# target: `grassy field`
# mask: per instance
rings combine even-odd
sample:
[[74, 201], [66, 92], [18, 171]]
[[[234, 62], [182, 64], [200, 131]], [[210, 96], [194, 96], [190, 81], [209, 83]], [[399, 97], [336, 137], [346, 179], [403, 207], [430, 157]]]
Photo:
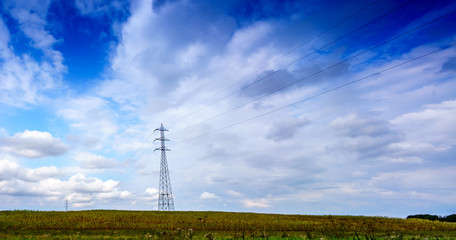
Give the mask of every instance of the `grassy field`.
[[174, 212], [94, 210], [90, 211], [71, 211], [67, 212], [47, 211], [0, 211], [0, 239], [319, 239], [395, 239], [456, 239], [456, 223], [448, 223], [416, 219], [404, 219], [377, 217], [345, 216], [324, 216], [290, 215], [243, 213], [213, 212]]

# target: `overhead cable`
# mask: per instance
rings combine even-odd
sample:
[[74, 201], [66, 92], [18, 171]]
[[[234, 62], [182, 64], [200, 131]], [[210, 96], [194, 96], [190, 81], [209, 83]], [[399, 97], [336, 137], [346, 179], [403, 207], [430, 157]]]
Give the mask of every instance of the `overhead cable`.
[[[330, 31], [345, 22], [367, 9], [380, 0], [375, 0], [365, 6], [357, 11], [346, 17], [340, 21], [328, 28], [295, 47], [284, 54], [258, 69], [251, 73], [245, 76], [221, 90], [217, 92], [209, 97], [201, 101], [198, 105], [210, 99], [211, 99], [237, 84], [249, 78], [269, 66], [277, 62], [311, 42], [322, 35]], [[171, 122], [169, 118], [166, 122], [169, 124], [172, 124], [181, 120], [202, 110], [203, 110], [212, 105], [212, 104], [205, 106], [200, 108], [185, 115], [180, 115], [176, 117], [179, 117]], [[267, 76], [263, 76], [266, 78]]]
[[406, 64], [410, 63], [436, 53], [452, 47], [456, 45], [456, 42], [451, 43], [443, 47], [403, 62], [376, 72], [357, 79], [343, 84], [338, 86], [322, 92], [300, 100], [284, 106], [275, 109], [261, 114], [247, 119], [239, 121], [230, 125], [220, 128], [214, 130], [197, 136], [185, 139], [172, 145], [175, 146], [181, 144], [185, 142], [194, 140], [198, 138], [204, 137], [223, 130], [251, 121], [281, 110], [292, 106], [297, 104], [302, 103], [337, 90], [348, 86], [362, 81], [369, 78], [380, 74], [397, 68]]
[[236, 106], [228, 110], [208, 118], [186, 127], [178, 130], [174, 131], [174, 133], [193, 127], [205, 122], [212, 120], [235, 110], [266, 97], [283, 90], [287, 88], [317, 75], [321, 73], [331, 69], [341, 64], [353, 59], [374, 49], [384, 45], [399, 38], [409, 34], [428, 25], [444, 18], [455, 13], [456, 13], [456, 9], [450, 12], [440, 16], [432, 20], [427, 22], [407, 31], [397, 35], [381, 43], [369, 48], [354, 55], [344, 60], [338, 62], [330, 66], [315, 72], [300, 79], [261, 96], [253, 99], [245, 103]]
[[394, 8], [378, 17], [341, 36], [319, 48], [295, 60], [281, 68], [254, 81], [235, 91], [230, 93], [219, 99], [205, 106], [182, 117], [175, 121], [181, 120], [195, 113], [205, 109], [209, 107], [246, 89], [251, 86], [260, 82], [273, 75], [278, 73], [308, 57], [337, 42], [366, 27], [371, 24], [387, 16], [396, 11], [416, 0], [410, 0]]

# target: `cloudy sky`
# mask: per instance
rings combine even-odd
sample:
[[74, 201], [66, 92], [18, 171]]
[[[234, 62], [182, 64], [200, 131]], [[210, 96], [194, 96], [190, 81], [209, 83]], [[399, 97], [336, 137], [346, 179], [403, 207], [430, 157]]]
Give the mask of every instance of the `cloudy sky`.
[[124, 0], [1, 0], [0, 13], [0, 209], [63, 210], [65, 198], [72, 210], [97, 209], [157, 209], [157, 200], [160, 153], [153, 151], [158, 145], [154, 131], [162, 122], [167, 129], [168, 161], [176, 210], [244, 211], [274, 213], [374, 215], [400, 217], [420, 213], [447, 215], [456, 212], [456, 31], [456, 2], [448, 0], [300, 1]]

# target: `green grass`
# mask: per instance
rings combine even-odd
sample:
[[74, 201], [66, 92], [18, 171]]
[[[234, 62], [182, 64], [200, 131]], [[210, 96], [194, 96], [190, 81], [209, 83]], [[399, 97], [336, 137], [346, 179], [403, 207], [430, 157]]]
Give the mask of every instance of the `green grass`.
[[0, 211], [0, 239], [319, 239], [390, 239], [456, 239], [456, 223], [451, 223], [414, 219], [403, 219], [379, 217], [344, 216], [317, 216], [217, 212], [179, 212], [133, 211], [93, 210], [91, 211], [72, 211], [66, 212], [46, 211]]

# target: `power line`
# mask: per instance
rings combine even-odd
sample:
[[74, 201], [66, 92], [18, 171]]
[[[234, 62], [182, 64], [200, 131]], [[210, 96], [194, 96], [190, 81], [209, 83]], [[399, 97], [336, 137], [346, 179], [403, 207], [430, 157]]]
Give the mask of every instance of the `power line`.
[[319, 48], [311, 52], [306, 55], [295, 60], [285, 66], [274, 72], [262, 77], [227, 95], [205, 106], [182, 117], [175, 121], [181, 120], [195, 113], [205, 109], [227, 98], [232, 96], [237, 93], [238, 93], [251, 86], [262, 81], [271, 76], [278, 73], [291, 66], [306, 58], [339, 41], [358, 31], [379, 20], [387, 16], [396, 11], [409, 4], [415, 0], [410, 0], [396, 7], [376, 18], [341, 36]]
[[[137, 161], [132, 158], [140, 151], [140, 150], [144, 144], [149, 141], [149, 140], [154, 134], [154, 132], [152, 132], [135, 150], [127, 159], [121, 162], [121, 164], [125, 164], [129, 162], [130, 161], [134, 163], [135, 162]], [[119, 174], [117, 176], [118, 180], [120, 178], [119, 182], [126, 178], [130, 173], [131, 175], [131, 168], [127, 168], [127, 170], [126, 172], [122, 172]], [[144, 152], [138, 156], [138, 158], [144, 154]], [[132, 166], [134, 165], [129, 165]]]
[[[128, 159], [131, 160], [131, 164], [127, 169], [125, 172], [121, 172], [121, 173], [117, 175], [117, 180], [118, 178], [120, 182], [127, 178], [132, 172], [133, 170], [134, 165], [132, 164], [138, 164], [140, 163], [142, 159], [141, 158], [145, 153], [145, 151], [143, 151], [139, 156], [138, 154], [136, 160], [132, 158]], [[126, 162], [125, 160], [124, 164]]]
[[[275, 59], [269, 63], [260, 68], [253, 72], [243, 77], [239, 80], [231, 84], [223, 89], [219, 91], [207, 98], [203, 100], [198, 104], [200, 104], [216, 96], [230, 88], [235, 85], [247, 79], [269, 66], [279, 61], [285, 57], [296, 51], [301, 48], [315, 39], [328, 32], [357, 15], [363, 11], [367, 9], [380, 0], [375, 0], [365, 6], [357, 11], [346, 17], [340, 21], [323, 31], [314, 36], [302, 43], [287, 52], [283, 55]], [[177, 122], [180, 120], [185, 118], [207, 108], [213, 104], [206, 106], [198, 109], [183, 116], [179, 114], [178, 118], [172, 121], [166, 120], [170, 124]]]
[[[409, 4], [415, 0], [410, 0], [396, 7], [376, 18], [370, 21], [334, 40], [328, 43], [314, 51], [292, 62], [278, 70], [259, 79], [211, 103], [176, 120], [171, 122], [172, 123], [176, 122], [207, 108], [251, 86], [262, 81], [267, 78], [277, 73], [306, 58], [339, 41], [356, 32], [369, 25]], [[377, 2], [377, 0], [370, 3], [361, 9], [325, 30], [304, 43], [288, 52], [280, 58], [285, 56], [298, 49], [314, 39], [329, 31], [356, 15], [368, 8]], [[173, 134], [189, 128], [204, 122], [208, 121], [232, 111], [248, 104], [253, 101], [248, 102], [248, 103], [241, 105], [222, 113], [184, 128], [173, 132]], [[145, 143], [149, 141], [153, 134], [151, 134], [148, 138], [141, 143], [141, 144], [135, 151], [128, 159], [132, 159]], [[271, 64], [279, 60], [275, 59]], [[243, 78], [237, 82], [240, 82], [246, 78]], [[216, 95], [224, 91], [223, 90], [216, 94]], [[261, 99], [267, 95], [260, 97]], [[267, 65], [262, 68], [268, 67]], [[256, 99], [252, 101], [259, 100]], [[269, 95], [273, 93], [267, 94]]]
[[354, 55], [344, 60], [338, 62], [328, 67], [321, 70], [315, 72], [305, 77], [293, 82], [261, 96], [251, 100], [247, 102], [232, 108], [219, 114], [213, 116], [181, 129], [175, 131], [175, 133], [189, 128], [193, 127], [221, 116], [259, 100], [265, 97], [273, 94], [285, 89], [298, 83], [308, 79], [333, 68], [341, 64], [346, 62], [374, 49], [384, 45], [397, 39], [404, 36], [409, 34], [428, 25], [444, 18], [455, 13], [456, 10], [452, 10], [454, 11], [449, 12], [423, 24], [416, 27], [407, 31], [397, 35], [381, 43], [369, 48]]
[[[314, 36], [290, 50], [283, 55], [257, 70], [251, 73], [232, 84], [211, 96], [211, 97], [205, 99], [201, 103], [210, 99], [216, 96], [240, 82], [252, 76], [256, 73], [273, 64], [301, 48], [315, 39], [328, 32], [345, 22], [367, 9], [372, 6], [380, 0], [374, 0], [357, 11], [346, 17], [340, 21], [323, 31]], [[238, 92], [239, 90], [214, 102], [204, 107], [198, 109], [169, 123], [174, 123], [196, 113]], [[151, 133], [135, 150], [124, 162], [132, 159], [136, 155], [146, 142], [150, 140], [154, 133]], [[304, 58], [301, 58], [281, 69], [284, 69], [297, 62]], [[320, 50], [329, 45], [326, 45], [306, 56], [308, 56]], [[274, 73], [267, 76], [263, 77], [264, 78], [268, 77], [276, 73]], [[414, 0], [410, 0], [407, 4]], [[404, 5], [406, 4], [402, 4], [399, 8]], [[247, 87], [247, 86], [242, 89]]]
[[[360, 53], [340, 62], [318, 72], [311, 74], [312, 76], [308, 76], [303, 79], [297, 81], [302, 81], [315, 75], [319, 73], [330, 69], [364, 53], [375, 48], [385, 44], [414, 31], [440, 19], [444, 17], [454, 13], [456, 11], [452, 11], [433, 20], [417, 27], [404, 33], [398, 35], [386, 41]], [[203, 122], [208, 121], [221, 115], [225, 114], [248, 104], [254, 101], [259, 100], [257, 99], [254, 100], [230, 110], [229, 110], [218, 115], [202, 121]], [[147, 141], [148, 142], [152, 135], [150, 135], [136, 150], [130, 157], [131, 159]], [[240, 123], [255, 119], [260, 117], [269, 113], [267, 113], [242, 121]], [[174, 132], [178, 132], [201, 123], [201, 121], [191, 126], [176, 131]], [[274, 93], [283, 89], [283, 87], [273, 92], [259, 98], [261, 98]], [[215, 131], [219, 131], [231, 127], [231, 124], [230, 126], [215, 130]], [[414, 0], [412, 0], [398, 7], [399, 8], [404, 6]], [[274, 112], [282, 109], [289, 106], [285, 106], [285, 107], [275, 110], [271, 111], [270, 113]], [[194, 137], [196, 138], [208, 135], [213, 132], [208, 133], [200, 136]], [[179, 144], [187, 140], [188, 139], [175, 143], [174, 145]], [[318, 51], [323, 48], [328, 46], [328, 44], [317, 50]], [[394, 9], [385, 15], [385, 13], [383, 17], [391, 13]], [[382, 17], [377, 17], [379, 18], [373, 20], [368, 24], [372, 23], [372, 21], [377, 20]], [[355, 30], [351, 31], [348, 35], [354, 32]], [[347, 36], [347, 34], [341, 37], [343, 38]], [[294, 82], [290, 86], [295, 84], [298, 82]], [[332, 42], [342, 39], [339, 38]], [[290, 106], [292, 105], [297, 104], [293, 102]], [[242, 90], [249, 86], [247, 86], [240, 90]], [[220, 101], [224, 99], [220, 99], [216, 101]], [[366, 25], [365, 23], [361, 28]], [[284, 88], [289, 87], [288, 85]], [[234, 93], [241, 91], [239, 90]], [[312, 97], [317, 97], [316, 95]], [[253, 85], [253, 83], [249, 85]], [[238, 124], [234, 124], [234, 126]]]
[[456, 45], [456, 41], [452, 43], [447, 45], [441, 48], [427, 53], [414, 58], [376, 72], [355, 80], [346, 83], [330, 89], [322, 92], [300, 100], [273, 110], [269, 111], [253, 117], [243, 120], [227, 126], [211, 131], [210, 132], [176, 142], [173, 146], [175, 146], [184, 142], [190, 141], [199, 138], [233, 127], [270, 114], [292, 106], [297, 104], [302, 103], [337, 90], [356, 83], [362, 81], [366, 79], [390, 70], [397, 68], [401, 66], [420, 59], [452, 47]]

